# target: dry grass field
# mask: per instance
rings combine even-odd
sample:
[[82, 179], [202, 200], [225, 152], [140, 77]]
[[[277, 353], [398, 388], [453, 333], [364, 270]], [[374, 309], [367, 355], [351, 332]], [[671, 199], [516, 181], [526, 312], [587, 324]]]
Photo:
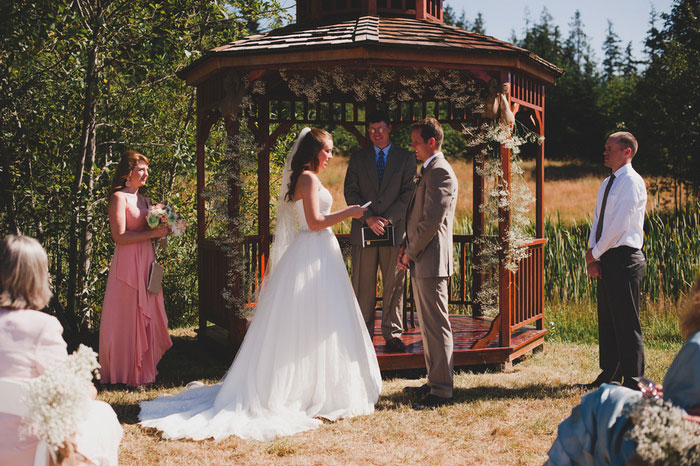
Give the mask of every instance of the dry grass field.
[[[545, 161], [545, 180], [544, 193], [545, 217], [557, 218], [557, 214], [566, 222], [580, 221], [592, 216], [598, 190], [602, 181], [609, 173], [605, 167], [590, 167], [573, 162], [553, 161]], [[456, 213], [456, 219], [471, 217], [473, 211], [472, 202], [472, 177], [473, 170], [472, 163], [461, 160], [449, 159], [459, 181], [459, 195]], [[336, 155], [327, 168], [319, 174], [321, 181], [329, 188], [334, 199], [334, 210], [346, 206], [343, 193], [343, 184], [349, 157]], [[534, 198], [535, 184], [534, 172], [536, 161], [528, 160], [523, 163], [524, 177]], [[648, 210], [658, 207], [660, 199], [650, 194], [647, 205]], [[655, 180], [652, 178], [646, 178], [647, 186]], [[534, 220], [534, 204], [530, 215]], [[345, 226], [349, 228], [349, 223]]]
[[[411, 400], [401, 392], [404, 386], [423, 384], [423, 374], [410, 373], [390, 374], [384, 381], [382, 392], [374, 414], [325, 424], [318, 429], [269, 442], [246, 441], [233, 437], [217, 443], [210, 441], [164, 441], [155, 430], [141, 428], [137, 423], [138, 401], [181, 390], [189, 380], [200, 379], [212, 384], [222, 377], [228, 365], [227, 361], [215, 360], [198, 345], [192, 329], [173, 331], [175, 347], [167, 353], [160, 365], [159, 383], [152, 389], [144, 392], [102, 389], [98, 397], [114, 406], [125, 431], [120, 450], [120, 465], [388, 465], [484, 466], [541, 465], [555, 437], [557, 427], [585, 392], [572, 385], [597, 376], [597, 346], [547, 343], [543, 351], [525, 358], [506, 372], [459, 372], [456, 376], [455, 405], [429, 411], [415, 411], [410, 408]], [[647, 355], [647, 376], [661, 381], [675, 351], [648, 350]]]

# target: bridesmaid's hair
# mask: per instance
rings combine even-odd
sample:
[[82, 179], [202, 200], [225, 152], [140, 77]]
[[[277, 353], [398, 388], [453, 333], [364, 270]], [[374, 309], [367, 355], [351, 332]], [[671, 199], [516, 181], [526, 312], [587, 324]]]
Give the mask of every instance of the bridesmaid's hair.
[[299, 177], [304, 170], [316, 171], [319, 167], [318, 153], [323, 149], [326, 142], [333, 139], [331, 134], [322, 129], [316, 128], [312, 128], [301, 140], [296, 152], [293, 156], [291, 167], [292, 171], [288, 188], [285, 198], [288, 202], [293, 202], [296, 185]]
[[5, 238], [0, 244], [0, 306], [7, 309], [17, 310], [24, 309], [41, 310], [48, 304], [52, 296], [49, 280], [47, 255], [38, 241], [31, 237], [18, 235], [12, 235]]
[[681, 315], [680, 320], [680, 328], [681, 334], [684, 340], [688, 340], [692, 335], [700, 330], [700, 278], [698, 278], [688, 295], [685, 309]]
[[113, 178], [110, 191], [110, 195], [126, 186], [126, 182], [133, 169], [137, 164], [142, 162], [148, 165], [149, 161], [146, 157], [138, 152], [131, 150], [129, 150], [124, 152], [117, 166], [117, 168]]

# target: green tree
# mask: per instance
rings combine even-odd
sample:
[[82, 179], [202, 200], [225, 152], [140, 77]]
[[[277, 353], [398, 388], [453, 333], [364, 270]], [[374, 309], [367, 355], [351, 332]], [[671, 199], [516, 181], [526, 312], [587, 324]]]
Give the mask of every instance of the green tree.
[[455, 10], [450, 5], [446, 4], [443, 10], [443, 22], [448, 25], [480, 34], [486, 34], [485, 23], [482, 13], [478, 12], [473, 22], [469, 21], [466, 17], [467, 16], [463, 8], [458, 19]]
[[605, 39], [603, 44], [604, 58], [602, 63], [605, 80], [610, 80], [619, 72], [622, 61], [622, 53], [619, 45], [621, 41], [618, 35], [614, 32], [612, 21], [608, 20], [608, 25]]
[[[640, 138], [640, 145], [649, 156], [641, 159], [647, 167], [657, 173], [673, 177], [677, 195], [680, 184], [687, 184], [696, 195], [700, 187], [700, 161], [697, 156], [700, 139], [700, 91], [694, 84], [700, 74], [700, 3], [692, 0], [676, 0], [669, 14], [661, 14], [664, 24], [662, 30], [656, 29], [653, 16], [646, 42], [650, 63], [636, 89], [638, 101], [635, 122]], [[678, 195], [678, 205], [683, 201]]]
[[477, 12], [477, 14], [474, 20], [471, 24], [470, 30], [473, 32], [481, 34], [486, 34], [485, 21], [481, 12]]
[[533, 52], [563, 69], [565, 73], [558, 80], [556, 86], [547, 88], [546, 109], [546, 150], [548, 158], [598, 158], [600, 151], [600, 139], [604, 130], [597, 105], [600, 83], [590, 45], [590, 40], [585, 31], [580, 12], [576, 11], [569, 24], [569, 33], [563, 41], [558, 27], [552, 25], [553, 19], [545, 7], [542, 12], [538, 21], [533, 23], [527, 20], [525, 34], [522, 40], [516, 40], [516, 44]]
[[[0, 106], [0, 139], [5, 155], [0, 166], [0, 188], [3, 194], [0, 215], [4, 234], [20, 232], [38, 237], [49, 253], [55, 294], [51, 307], [68, 328], [76, 331], [96, 323], [113, 244], [108, 233], [105, 205], [111, 172], [123, 149], [138, 148], [151, 159], [152, 176], [148, 194], [155, 200], [170, 200], [184, 215], [191, 214], [195, 199], [190, 175], [194, 169], [194, 93], [174, 74], [203, 51], [255, 31], [263, 18], [273, 26], [287, 20], [277, 0], [232, 1], [170, 0], [154, 3], [129, 0], [32, 0], [2, 4], [0, 14]], [[175, 242], [171, 249], [186, 248], [177, 257], [184, 280], [196, 280], [193, 227], [186, 242]], [[185, 305], [191, 308], [197, 286], [193, 283]]]

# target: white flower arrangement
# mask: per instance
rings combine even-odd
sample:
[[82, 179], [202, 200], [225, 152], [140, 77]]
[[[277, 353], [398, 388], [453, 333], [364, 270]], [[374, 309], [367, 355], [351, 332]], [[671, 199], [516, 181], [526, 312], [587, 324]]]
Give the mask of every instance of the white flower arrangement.
[[[535, 200], [527, 185], [523, 175], [519, 154], [521, 145], [532, 142], [541, 143], [541, 137], [521, 126], [517, 121], [513, 131], [505, 124], [497, 122], [483, 124], [479, 129], [465, 127], [462, 132], [466, 135], [471, 146], [483, 146], [483, 151], [475, 156], [475, 163], [483, 165], [476, 172], [485, 179], [486, 186], [483, 204], [478, 207], [490, 220], [500, 220], [500, 211], [510, 212], [510, 227], [506, 235], [507, 246], [503, 255], [504, 266], [513, 273], [517, 272], [520, 261], [528, 257], [529, 251], [526, 245], [532, 238], [529, 233], [531, 222], [528, 215], [531, 206]], [[499, 282], [498, 269], [502, 247], [495, 241], [488, 237], [476, 238], [481, 258], [480, 265], [475, 267], [487, 277], [475, 299], [487, 315], [498, 313]], [[505, 178], [501, 167], [500, 152], [501, 146], [511, 151], [510, 163], [511, 177], [510, 187]]]
[[700, 424], [689, 420], [684, 410], [661, 398], [645, 396], [637, 402], [626, 408], [625, 413], [633, 423], [635, 427], [625, 435], [635, 441], [637, 454], [649, 465], [663, 465], [688, 466], [700, 464]]
[[93, 375], [99, 379], [97, 354], [88, 347], [81, 345], [76, 351], [63, 360], [47, 368], [43, 374], [29, 382], [23, 401], [28, 410], [28, 416], [23, 419], [22, 432], [26, 435], [34, 435], [45, 441], [54, 450], [65, 447], [65, 443], [75, 432], [75, 427], [82, 418], [86, 408], [91, 400]]

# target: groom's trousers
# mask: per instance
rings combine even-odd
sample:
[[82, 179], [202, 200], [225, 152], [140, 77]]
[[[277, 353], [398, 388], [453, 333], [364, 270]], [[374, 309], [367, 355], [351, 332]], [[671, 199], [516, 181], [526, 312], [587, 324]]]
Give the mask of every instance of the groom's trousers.
[[449, 320], [448, 303], [448, 283], [449, 277], [434, 277], [420, 278], [412, 277], [412, 287], [414, 299], [417, 308], [424, 351], [429, 384], [431, 389], [431, 394], [445, 398], [451, 398], [453, 389], [453, 336]]

